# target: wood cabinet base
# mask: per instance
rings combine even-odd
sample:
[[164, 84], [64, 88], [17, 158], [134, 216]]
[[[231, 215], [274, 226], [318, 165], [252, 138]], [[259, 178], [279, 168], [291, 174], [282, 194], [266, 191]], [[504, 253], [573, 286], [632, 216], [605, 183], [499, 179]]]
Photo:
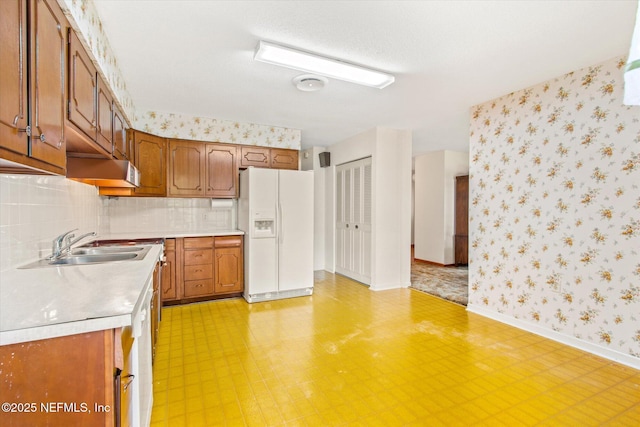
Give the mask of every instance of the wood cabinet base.
[[34, 426], [38, 425], [65, 426], [77, 425], [90, 426], [113, 426], [117, 415], [115, 409], [114, 373], [116, 366], [116, 354], [117, 344], [114, 330], [101, 331], [9, 345], [0, 346], [0, 381], [3, 385], [0, 389], [0, 401], [9, 405], [6, 411], [4, 406], [0, 417], [2, 426]]
[[227, 298], [238, 297], [242, 295], [244, 282], [243, 273], [243, 236], [208, 236], [206, 237], [188, 237], [165, 240], [165, 251], [166, 261], [162, 281], [162, 304], [166, 306]]

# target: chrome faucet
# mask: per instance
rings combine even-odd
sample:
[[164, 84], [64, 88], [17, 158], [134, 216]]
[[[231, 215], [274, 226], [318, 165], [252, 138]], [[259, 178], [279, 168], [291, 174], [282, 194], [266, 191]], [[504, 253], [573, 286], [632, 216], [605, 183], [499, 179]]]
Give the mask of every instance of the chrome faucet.
[[[69, 231], [62, 234], [54, 239], [52, 243], [52, 253], [47, 259], [56, 259], [61, 257], [64, 253], [68, 253], [70, 250], [72, 245], [89, 236], [95, 236], [98, 234], [96, 232], [92, 232], [86, 233], [75, 239], [74, 240], [75, 235], [70, 233], [72, 233], [78, 229], [74, 229]], [[66, 241], [66, 243], [62, 243]]]

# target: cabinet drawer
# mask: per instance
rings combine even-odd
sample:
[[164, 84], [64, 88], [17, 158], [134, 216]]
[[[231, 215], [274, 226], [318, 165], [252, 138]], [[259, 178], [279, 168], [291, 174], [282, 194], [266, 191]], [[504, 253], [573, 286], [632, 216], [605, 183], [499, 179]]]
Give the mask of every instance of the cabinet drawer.
[[164, 243], [166, 252], [167, 251], [174, 251], [175, 249], [175, 239], [166, 239]]
[[213, 293], [213, 279], [204, 280], [184, 281], [184, 297], [195, 297], [208, 295]]
[[193, 237], [191, 238], [184, 238], [184, 249], [199, 248], [213, 248], [214, 237]]
[[202, 249], [198, 250], [184, 250], [184, 266], [194, 265], [207, 264], [211, 264], [213, 257], [213, 249]]
[[203, 265], [192, 265], [184, 267], [184, 280], [195, 280], [208, 279], [213, 278], [213, 268], [212, 264], [207, 264]]
[[230, 247], [238, 247], [242, 245], [242, 236], [221, 236], [215, 237], [215, 248]]

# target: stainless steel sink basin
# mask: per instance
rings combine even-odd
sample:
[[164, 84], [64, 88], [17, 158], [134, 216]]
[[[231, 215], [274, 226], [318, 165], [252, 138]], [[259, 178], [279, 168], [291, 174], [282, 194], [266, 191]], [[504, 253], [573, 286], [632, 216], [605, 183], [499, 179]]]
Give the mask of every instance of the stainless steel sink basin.
[[70, 252], [73, 256], [80, 255], [93, 255], [108, 254], [129, 253], [133, 253], [144, 250], [146, 248], [141, 246], [125, 247], [121, 247], [113, 246], [111, 247], [83, 247], [74, 249]]
[[42, 259], [19, 268], [26, 269], [48, 267], [75, 266], [107, 263], [119, 261], [132, 261], [144, 259], [146, 255], [152, 246], [129, 246], [127, 247], [108, 247], [78, 248], [74, 249], [68, 254], [56, 259]]
[[80, 255], [73, 255], [55, 260], [49, 261], [49, 265], [79, 265], [97, 263], [101, 263], [117, 261], [130, 260], [136, 258], [138, 254], [132, 253], [114, 253], [114, 254]]

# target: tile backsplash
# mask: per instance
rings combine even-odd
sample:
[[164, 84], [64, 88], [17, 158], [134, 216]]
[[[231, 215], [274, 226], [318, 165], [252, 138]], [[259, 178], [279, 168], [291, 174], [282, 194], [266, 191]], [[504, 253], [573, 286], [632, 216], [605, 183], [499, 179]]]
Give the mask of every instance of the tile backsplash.
[[0, 174], [0, 272], [8, 270], [49, 255], [51, 251], [51, 243], [54, 238], [66, 231], [77, 228], [76, 235], [96, 230], [102, 236], [115, 233], [146, 232], [203, 232], [236, 229], [236, 200], [164, 198], [109, 198], [99, 196], [94, 186], [83, 184], [58, 176], [41, 176]]
[[77, 228], [76, 235], [91, 231], [98, 231], [100, 227], [101, 202], [95, 187], [69, 180], [64, 177], [52, 176], [12, 175], [0, 174], [0, 272], [51, 254], [51, 241], [63, 232]]
[[102, 233], [118, 233], [163, 231], [186, 232], [192, 231], [196, 232], [236, 229], [236, 205], [235, 200], [224, 200], [193, 198], [103, 198], [102, 202], [101, 221], [107, 228], [100, 229]]

